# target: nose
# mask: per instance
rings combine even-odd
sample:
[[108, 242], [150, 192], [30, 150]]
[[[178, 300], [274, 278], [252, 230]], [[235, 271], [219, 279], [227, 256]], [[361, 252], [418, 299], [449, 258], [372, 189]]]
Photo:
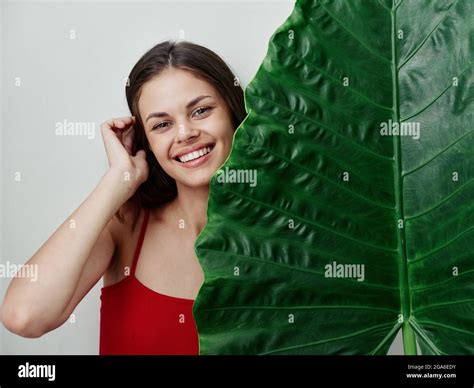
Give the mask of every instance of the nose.
[[198, 136], [199, 134], [199, 130], [186, 123], [182, 123], [178, 125], [177, 132], [175, 137], [175, 141], [179, 143], [181, 142], [185, 142]]

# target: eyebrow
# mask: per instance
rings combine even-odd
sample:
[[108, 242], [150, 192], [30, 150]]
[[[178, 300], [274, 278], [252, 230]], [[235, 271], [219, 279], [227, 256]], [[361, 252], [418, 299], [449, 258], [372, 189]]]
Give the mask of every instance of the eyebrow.
[[[186, 109], [188, 109], [196, 104], [205, 98], [209, 98], [208, 97], [212, 98], [212, 96], [206, 95], [201, 95], [188, 102], [186, 106]], [[148, 115], [145, 122], [147, 122], [149, 119], [157, 117], [162, 117], [169, 116], [169, 114], [165, 112], [153, 112]]]

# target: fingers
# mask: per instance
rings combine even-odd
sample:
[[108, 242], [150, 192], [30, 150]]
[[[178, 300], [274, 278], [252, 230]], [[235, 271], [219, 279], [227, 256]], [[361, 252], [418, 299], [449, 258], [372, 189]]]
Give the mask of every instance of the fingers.
[[136, 154], [135, 156], [139, 158], [147, 159], [146, 158], [146, 152], [143, 150], [139, 150]]
[[101, 125], [101, 127], [112, 129], [112, 130], [122, 132], [127, 129], [135, 123], [135, 117], [133, 116], [126, 116], [128, 117], [113, 118], [108, 120]]
[[131, 153], [133, 140], [134, 138], [135, 128], [132, 124], [127, 130], [122, 133], [122, 135], [121, 139], [124, 146], [125, 146], [129, 153]]
[[[101, 124], [101, 130], [107, 156], [110, 166], [115, 165], [126, 165], [131, 162], [131, 156], [134, 160], [136, 158], [132, 156], [132, 150], [135, 128], [135, 117], [131, 116], [128, 117], [112, 118]], [[146, 168], [146, 155], [144, 150], [138, 154], [137, 160], [142, 169]]]
[[[135, 122], [135, 116], [126, 116], [128, 117], [113, 118], [108, 120], [101, 124], [101, 128], [102, 136], [105, 142], [116, 141], [110, 138], [115, 138], [122, 143], [124, 139], [128, 134], [133, 133], [133, 125]], [[128, 140], [125, 146], [130, 153], [132, 141]]]

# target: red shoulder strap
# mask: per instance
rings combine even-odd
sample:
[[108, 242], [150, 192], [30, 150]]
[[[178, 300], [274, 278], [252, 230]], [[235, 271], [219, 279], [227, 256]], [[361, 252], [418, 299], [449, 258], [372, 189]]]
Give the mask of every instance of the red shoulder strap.
[[141, 249], [145, 234], [148, 222], [150, 212], [149, 209], [145, 209], [144, 219], [143, 220], [137, 244], [135, 250], [132, 266], [131, 271], [131, 276], [134, 276], [136, 267], [137, 265], [138, 258], [140, 254]]

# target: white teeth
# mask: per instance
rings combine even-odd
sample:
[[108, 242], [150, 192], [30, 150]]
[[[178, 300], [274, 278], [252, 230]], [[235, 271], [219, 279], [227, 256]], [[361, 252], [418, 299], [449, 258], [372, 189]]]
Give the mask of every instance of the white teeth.
[[205, 155], [211, 151], [211, 147], [209, 145], [208, 147], [202, 148], [198, 150], [178, 157], [179, 161], [181, 161], [183, 163], [193, 160]]

